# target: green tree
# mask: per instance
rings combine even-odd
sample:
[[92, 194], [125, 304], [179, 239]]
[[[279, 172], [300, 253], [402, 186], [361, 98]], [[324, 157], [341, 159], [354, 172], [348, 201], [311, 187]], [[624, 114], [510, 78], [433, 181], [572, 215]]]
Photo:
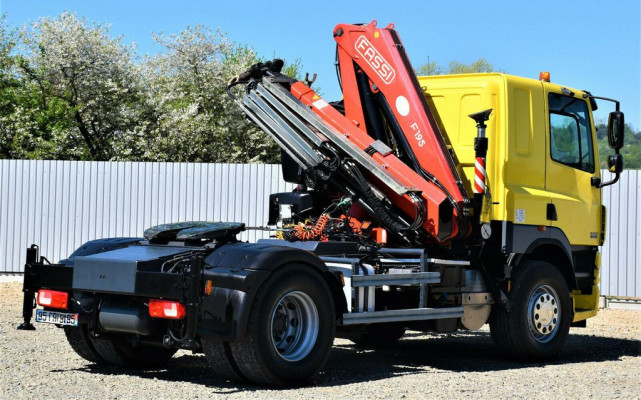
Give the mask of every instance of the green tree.
[[435, 61], [430, 61], [418, 68], [418, 75], [430, 75], [453, 74], [478, 73], [481, 72], [501, 72], [494, 67], [489, 61], [484, 58], [480, 57], [473, 62], [468, 64], [455, 60], [449, 62], [447, 68], [440, 65]]
[[15, 33], [10, 30], [6, 23], [6, 15], [0, 15], [0, 158], [10, 158], [12, 154], [12, 146], [13, 138], [10, 118], [7, 117], [14, 113], [16, 100], [15, 99], [16, 90], [19, 86], [19, 82], [14, 75], [13, 70], [15, 59], [11, 54], [15, 44]]
[[[641, 131], [634, 132], [633, 126], [626, 122], [624, 130], [624, 145], [620, 151], [623, 156], [625, 169], [641, 169]], [[608, 146], [607, 135], [607, 124], [603, 122], [599, 122], [596, 127], [597, 129], [597, 133], [599, 153], [599, 164], [601, 168], [607, 168], [607, 161], [608, 155], [613, 154], [613, 150]]]
[[427, 63], [421, 66], [418, 70], [418, 75], [426, 76], [435, 75], [440, 75], [444, 73], [443, 68], [443, 67], [439, 65], [436, 61], [428, 61]]
[[64, 13], [56, 18], [43, 18], [22, 30], [21, 37], [23, 48], [18, 58], [16, 69], [21, 81], [21, 92], [17, 103], [21, 105], [12, 116], [14, 123], [14, 150], [19, 157], [34, 158], [109, 160], [115, 156], [114, 146], [137, 122], [136, 105], [141, 95], [133, 63], [134, 47], [121, 44], [121, 38], [112, 38], [105, 24], [89, 24], [86, 20], [70, 13]]
[[[154, 39], [165, 49], [160, 53], [147, 59], [140, 65], [141, 75], [147, 85], [147, 108], [156, 114], [155, 122], [144, 136], [148, 142], [143, 146], [125, 146], [120, 154], [126, 154], [127, 148], [144, 150], [136, 156], [141, 159], [176, 161], [220, 162], [259, 162], [276, 163], [280, 161], [280, 150], [267, 134], [248, 121], [238, 107], [226, 93], [226, 86], [230, 79], [247, 70], [252, 64], [262, 61], [251, 48], [231, 42], [223, 32], [199, 25], [187, 28], [177, 35], [155, 34]], [[283, 73], [297, 77], [300, 66], [297, 61], [285, 66]]]
[[[7, 158], [32, 158], [55, 159], [229, 162], [279, 162], [279, 149], [265, 133], [246, 121], [239, 109], [224, 92], [229, 79], [261, 60], [251, 48], [231, 42], [223, 33], [200, 26], [189, 28], [176, 35], [153, 35], [164, 51], [154, 56], [139, 59], [133, 46], [123, 44], [121, 37], [113, 38], [107, 25], [92, 23], [71, 13], [64, 13], [55, 18], [43, 18], [23, 28], [18, 34], [7, 27], [5, 17], [0, 20], [0, 156]], [[296, 76], [300, 68], [299, 62], [286, 66], [286, 73]]]
[[119, 157], [147, 160], [214, 162], [278, 162], [278, 148], [266, 134], [245, 120], [239, 109], [226, 94], [226, 82], [260, 60], [251, 48], [232, 43], [224, 33], [199, 25], [193, 28], [189, 27], [177, 35], [158, 34], [153, 37], [164, 49], [158, 54], [143, 61], [139, 67], [139, 74], [145, 83], [145, 101], [143, 106], [146, 124], [137, 126], [136, 131], [120, 144]]

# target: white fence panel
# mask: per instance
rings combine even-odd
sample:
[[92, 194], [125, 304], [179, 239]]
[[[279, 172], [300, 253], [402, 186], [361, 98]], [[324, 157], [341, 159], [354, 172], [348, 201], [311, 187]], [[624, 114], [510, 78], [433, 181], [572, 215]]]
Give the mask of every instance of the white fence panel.
[[[266, 165], [122, 162], [91, 162], [24, 160], [0, 160], [0, 272], [22, 272], [26, 247], [33, 243], [40, 244], [42, 254], [54, 262], [65, 257], [85, 241], [103, 237], [130, 236], [139, 237], [146, 228], [158, 224], [189, 220], [238, 221], [254, 227], [266, 225], [268, 214], [268, 194], [292, 190], [292, 185], [282, 181], [279, 165]], [[641, 184], [641, 170], [624, 171], [618, 184], [603, 188], [603, 200], [608, 212], [606, 242], [602, 249], [601, 293], [610, 296], [641, 297]], [[243, 240], [254, 241], [266, 235], [263, 231], [250, 230], [242, 234]], [[604, 170], [602, 174], [606, 179], [611, 175]]]
[[[607, 211], [606, 240], [602, 250], [601, 294], [608, 296], [641, 297], [641, 170], [629, 170], [623, 172], [619, 182], [603, 189], [603, 203], [606, 207]], [[601, 171], [605, 181], [612, 176], [606, 171]]]
[[[268, 197], [270, 193], [293, 190], [293, 186], [281, 180], [280, 165], [265, 165], [126, 162], [97, 162], [18, 160], [0, 160], [0, 272], [22, 272], [26, 248], [33, 243], [40, 245], [42, 254], [54, 262], [64, 258], [86, 241], [106, 237], [140, 237], [145, 229], [154, 225], [171, 222], [196, 220], [245, 222], [250, 227], [265, 226], [268, 216]], [[242, 239], [254, 241], [269, 234], [263, 231], [249, 230], [240, 235]]]

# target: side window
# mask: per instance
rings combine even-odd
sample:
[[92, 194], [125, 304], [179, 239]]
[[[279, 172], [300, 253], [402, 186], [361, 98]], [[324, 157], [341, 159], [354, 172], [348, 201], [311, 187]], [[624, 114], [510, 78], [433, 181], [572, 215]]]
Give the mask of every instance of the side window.
[[564, 115], [551, 112], [550, 117], [551, 147], [551, 157], [556, 161], [576, 167], [580, 164], [579, 139], [579, 125], [577, 119], [571, 115]]
[[586, 102], [582, 99], [550, 93], [549, 97], [550, 125], [550, 153], [553, 160], [577, 169], [592, 173], [595, 171], [594, 154], [592, 138], [590, 117]]

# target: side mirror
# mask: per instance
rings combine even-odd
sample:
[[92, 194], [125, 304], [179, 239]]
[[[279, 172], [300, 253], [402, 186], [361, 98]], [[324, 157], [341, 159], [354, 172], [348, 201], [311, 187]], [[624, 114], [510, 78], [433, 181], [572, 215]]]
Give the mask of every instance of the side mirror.
[[618, 153], [618, 149], [616, 149], [617, 153], [612, 155], [608, 156], [608, 171], [615, 174], [615, 178], [609, 182], [601, 183], [599, 178], [592, 178], [592, 185], [598, 188], [602, 188], [614, 184], [619, 180], [621, 172], [623, 171], [623, 156]]
[[609, 172], [617, 174], [621, 173], [623, 170], [623, 157], [622, 155], [617, 153], [618, 154], [609, 155], [608, 158], [608, 168]]
[[609, 114], [608, 123], [608, 138], [609, 146], [617, 151], [623, 147], [624, 139], [624, 114], [619, 111], [614, 111]]

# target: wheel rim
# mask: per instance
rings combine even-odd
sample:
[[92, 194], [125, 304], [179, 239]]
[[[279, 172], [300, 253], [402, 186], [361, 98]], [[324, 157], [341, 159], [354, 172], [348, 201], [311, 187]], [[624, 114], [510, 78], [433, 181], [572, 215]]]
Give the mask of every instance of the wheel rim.
[[534, 339], [541, 343], [547, 343], [555, 337], [559, 329], [559, 323], [561, 316], [561, 311], [559, 302], [559, 298], [555, 290], [551, 287], [547, 285], [541, 285], [534, 290], [531, 295], [528, 304], [528, 324], [529, 330]]
[[318, 311], [312, 299], [305, 293], [298, 291], [292, 291], [282, 296], [276, 304], [272, 312], [270, 324], [270, 328], [272, 343], [278, 354], [285, 360], [291, 362], [299, 361], [309, 354], [314, 346], [318, 337], [319, 325]]

